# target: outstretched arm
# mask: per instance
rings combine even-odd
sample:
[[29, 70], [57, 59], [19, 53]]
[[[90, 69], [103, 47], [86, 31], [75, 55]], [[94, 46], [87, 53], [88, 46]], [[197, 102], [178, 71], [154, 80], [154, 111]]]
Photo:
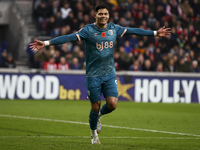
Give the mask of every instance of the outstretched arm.
[[60, 36], [51, 40], [45, 41], [35, 40], [34, 43], [29, 44], [31, 49], [31, 50], [35, 51], [39, 51], [37, 50], [41, 49], [46, 46], [53, 45], [61, 44], [66, 43], [70, 41], [74, 41], [78, 40], [77, 35], [76, 37], [76, 33], [71, 34], [62, 36]]
[[165, 28], [165, 26], [161, 28], [157, 31], [154, 31], [146, 30], [139, 28], [127, 28], [126, 32], [125, 30], [125, 35], [129, 35], [133, 34], [141, 36], [150, 36], [152, 35], [162, 37], [170, 38], [171, 36], [171, 29], [169, 28]]

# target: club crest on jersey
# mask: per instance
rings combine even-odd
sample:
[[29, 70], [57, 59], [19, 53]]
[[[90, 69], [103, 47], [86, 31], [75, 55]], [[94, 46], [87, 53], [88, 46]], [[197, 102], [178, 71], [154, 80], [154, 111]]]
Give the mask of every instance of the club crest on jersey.
[[101, 32], [103, 33], [101, 34], [104, 39], [106, 37], [106, 33], [105, 32]]
[[87, 93], [89, 97], [90, 95], [90, 91], [88, 89]]
[[113, 34], [113, 30], [108, 30], [108, 33], [111, 37]]

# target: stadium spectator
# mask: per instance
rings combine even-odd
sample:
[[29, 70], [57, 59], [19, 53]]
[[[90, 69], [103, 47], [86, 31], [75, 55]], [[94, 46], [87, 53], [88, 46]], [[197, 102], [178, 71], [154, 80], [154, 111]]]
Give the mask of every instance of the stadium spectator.
[[69, 43], [62, 44], [60, 54], [61, 56], [65, 56], [69, 53], [71, 52], [73, 47], [72, 48], [73, 44], [71, 42], [67, 42]]
[[177, 16], [181, 16], [182, 15], [182, 11], [180, 6], [176, 0], [170, 0], [166, 8], [166, 14], [170, 16], [174, 16], [173, 15]]
[[57, 65], [57, 69], [60, 70], [66, 70], [64, 71], [69, 70], [71, 69], [70, 65], [66, 60], [66, 58], [62, 56], [61, 58], [60, 56], [60, 61]]
[[80, 66], [79, 59], [76, 57], [75, 56], [72, 60], [72, 63], [70, 65], [72, 70], [77, 70], [81, 69], [81, 64]]
[[170, 58], [168, 61], [167, 66], [165, 66], [164, 71], [169, 72], [176, 72], [177, 70], [176, 66], [175, 65], [174, 58]]
[[119, 13], [120, 12], [116, 11], [114, 12], [113, 13], [113, 22], [117, 24], [119, 24]]
[[78, 59], [82, 69], [83, 67], [84, 69], [85, 61], [85, 55], [83, 51], [79, 51], [78, 55]]
[[138, 47], [138, 43], [139, 41], [136, 35], [132, 35], [128, 37], [127, 36], [127, 40], [129, 40], [130, 46], [133, 48]]
[[119, 50], [120, 58], [121, 62], [120, 60], [121, 64], [119, 66], [120, 70], [128, 70], [130, 65], [133, 63], [134, 59], [132, 52], [127, 53], [126, 51], [125, 53], [125, 48], [121, 46], [120, 46]]
[[46, 1], [41, 1], [40, 5], [38, 6], [35, 12], [36, 12], [36, 16], [38, 17], [36, 17], [38, 21], [38, 29], [44, 31], [46, 30], [46, 28], [48, 21], [49, 16], [50, 18], [50, 13], [46, 3], [44, 2]]
[[65, 20], [64, 18], [64, 25], [69, 25], [71, 28], [74, 24], [73, 23], [74, 15], [73, 11], [70, 11], [68, 16]]
[[156, 47], [154, 51], [155, 51], [154, 54], [154, 59], [156, 63], [161, 62], [162, 61], [162, 57], [160, 47]]
[[138, 57], [137, 61], [138, 60], [141, 66], [143, 66], [145, 59], [144, 60], [144, 55], [141, 53], [139, 53]]
[[196, 60], [194, 60], [192, 61], [191, 72], [194, 72], [199, 73], [200, 71], [200, 67], [198, 65], [198, 61]]
[[54, 45], [50, 45], [49, 48], [49, 50], [48, 50], [50, 54], [50, 55], [54, 57], [55, 56], [55, 52], [56, 50]]
[[44, 65], [46, 61], [48, 61], [51, 56], [52, 55], [48, 52], [50, 51], [48, 51], [44, 48], [42, 48], [42, 49], [34, 54], [34, 60], [39, 62], [39, 68], [44, 68]]
[[55, 63], [55, 59], [56, 58], [52, 57], [47, 61], [45, 62], [44, 67], [45, 70], [57, 70], [57, 64]]
[[163, 63], [162, 62], [158, 62], [156, 68], [156, 70], [154, 71], [159, 72], [163, 72]]
[[200, 6], [200, 2], [197, 0], [191, 0], [192, 2], [191, 1], [191, 6], [194, 12], [195, 17], [196, 16], [200, 15], [200, 8], [199, 10]]
[[195, 54], [193, 50], [191, 50], [189, 51], [190, 57], [192, 61], [195, 60]]
[[61, 54], [60, 56], [60, 51], [59, 50], [55, 50], [54, 56], [53, 56], [55, 59], [55, 63], [58, 63], [60, 60]]
[[180, 7], [181, 7], [182, 12], [191, 17], [193, 17], [193, 15], [194, 13], [192, 8], [189, 3], [189, 0], [183, 0], [183, 2]]
[[149, 9], [149, 5], [148, 4], [144, 4], [144, 8], [140, 11], [143, 11], [143, 16], [144, 14], [145, 19], [149, 16], [150, 10]]
[[60, 35], [61, 31], [60, 33], [60, 27], [57, 25], [56, 24], [53, 30], [51, 30], [50, 36], [53, 38]]
[[135, 21], [138, 26], [142, 25], [142, 20], [143, 22], [145, 18], [143, 13], [144, 12], [140, 11], [138, 12], [138, 16]]
[[78, 57], [80, 51], [81, 51], [79, 46], [74, 46], [73, 48], [73, 52], [72, 53], [73, 57]]
[[157, 20], [161, 20], [162, 17], [165, 16], [165, 12], [163, 7], [161, 6], [163, 5], [158, 5], [156, 9], [154, 15], [155, 13], [155, 17]]
[[126, 53], [127, 53], [131, 52], [132, 48], [129, 41], [127, 39], [124, 44], [124, 48]]
[[59, 10], [59, 1], [57, 0], [52, 0], [52, 1], [49, 8], [50, 14], [50, 16], [56, 16], [56, 15]]
[[138, 3], [136, 2], [134, 2], [131, 9], [134, 19], [136, 19], [138, 16], [139, 8], [138, 7]]
[[138, 60], [135, 60], [131, 66], [130, 65], [129, 70], [134, 71], [142, 71], [142, 66], [141, 68], [140, 64]]
[[0, 41], [0, 67], [3, 66], [4, 62], [4, 56], [1, 55], [4, 54], [2, 55], [6, 54], [7, 43], [2, 41]]
[[64, 22], [64, 21], [61, 16], [61, 11], [58, 11], [55, 16], [55, 18], [56, 26], [60, 27], [63, 26]]
[[51, 16], [49, 22], [47, 23], [46, 32], [47, 30], [47, 35], [50, 35], [52, 31], [53, 31], [56, 26], [56, 24], [55, 17], [53, 16]]
[[127, 26], [130, 26], [131, 22], [133, 19], [131, 11], [127, 11], [125, 15], [125, 18]]
[[147, 20], [147, 24], [149, 28], [154, 29], [155, 29], [155, 25], [156, 19], [154, 16], [154, 14], [155, 13], [151, 12], [150, 11], [149, 16]]
[[5, 60], [3, 67], [4, 66], [6, 68], [15, 68], [16, 66], [15, 62], [14, 62], [12, 54], [8, 53], [7, 56], [6, 62]]
[[179, 60], [177, 68], [177, 72], [190, 72], [191, 71], [190, 66], [187, 62], [186, 62], [184, 57], [181, 57]]
[[72, 64], [73, 58], [72, 53], [67, 53], [66, 55], [66, 59], [69, 64]]
[[62, 19], [66, 19], [69, 15], [69, 14], [72, 10], [70, 7], [70, 6], [69, 2], [65, 1], [64, 4], [63, 8], [62, 6], [60, 10], [62, 11], [61, 12]]
[[149, 7], [149, 11], [151, 12], [155, 12], [157, 4], [156, 5], [155, 0], [149, 0], [149, 2], [147, 3]]
[[114, 54], [115, 68], [118, 72], [120, 69], [120, 67], [121, 61], [119, 52], [115, 52]]
[[150, 59], [146, 59], [144, 62], [143, 67], [142, 65], [142, 70], [145, 71], [153, 71], [153, 68], [152, 68]]
[[198, 41], [198, 44], [197, 42], [195, 49], [194, 47], [194, 52], [198, 54], [200, 54], [200, 41]]
[[135, 49], [132, 49], [133, 56], [135, 60], [137, 60], [139, 55], [139, 49], [137, 48], [133, 48]]
[[5, 64], [7, 60], [7, 53], [8, 52], [4, 51], [1, 53], [0, 64], [0, 68], [3, 67], [1, 68], [5, 67]]

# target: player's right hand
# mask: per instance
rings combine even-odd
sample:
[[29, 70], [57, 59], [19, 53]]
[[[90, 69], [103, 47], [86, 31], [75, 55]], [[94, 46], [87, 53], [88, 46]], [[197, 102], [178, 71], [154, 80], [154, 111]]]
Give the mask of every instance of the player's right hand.
[[35, 52], [44, 47], [45, 47], [45, 45], [43, 41], [38, 40], [34, 40], [34, 43], [29, 44], [32, 51], [33, 50]]

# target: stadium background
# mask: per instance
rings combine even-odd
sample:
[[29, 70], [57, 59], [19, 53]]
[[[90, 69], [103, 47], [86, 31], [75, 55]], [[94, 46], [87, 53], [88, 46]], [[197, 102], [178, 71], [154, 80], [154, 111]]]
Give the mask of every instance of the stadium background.
[[[0, 150], [55, 149], [121, 149], [136, 149], [145, 150], [166, 149], [173, 150], [182, 149], [199, 150], [200, 144], [200, 111], [199, 107], [200, 99], [200, 18], [200, 0], [177, 0], [178, 9], [174, 8], [170, 14], [168, 0], [107, 0], [103, 1], [95, 0], [0, 0]], [[85, 76], [85, 64], [84, 47], [82, 42], [72, 42], [61, 45], [47, 47], [38, 52], [34, 53], [27, 46], [35, 38], [46, 40], [59, 36], [75, 32], [86, 24], [94, 22], [94, 13], [93, 9], [99, 2], [106, 2], [110, 7], [110, 21], [128, 27], [137, 27], [150, 30], [156, 30], [163, 26], [169, 27], [173, 30], [171, 39], [152, 37], [126, 36], [117, 40], [115, 47], [115, 63], [119, 94], [118, 108], [113, 113], [102, 118], [103, 129], [99, 136], [102, 144], [91, 146], [88, 119], [88, 115], [90, 108], [86, 93]], [[64, 64], [60, 69], [58, 64]]]

